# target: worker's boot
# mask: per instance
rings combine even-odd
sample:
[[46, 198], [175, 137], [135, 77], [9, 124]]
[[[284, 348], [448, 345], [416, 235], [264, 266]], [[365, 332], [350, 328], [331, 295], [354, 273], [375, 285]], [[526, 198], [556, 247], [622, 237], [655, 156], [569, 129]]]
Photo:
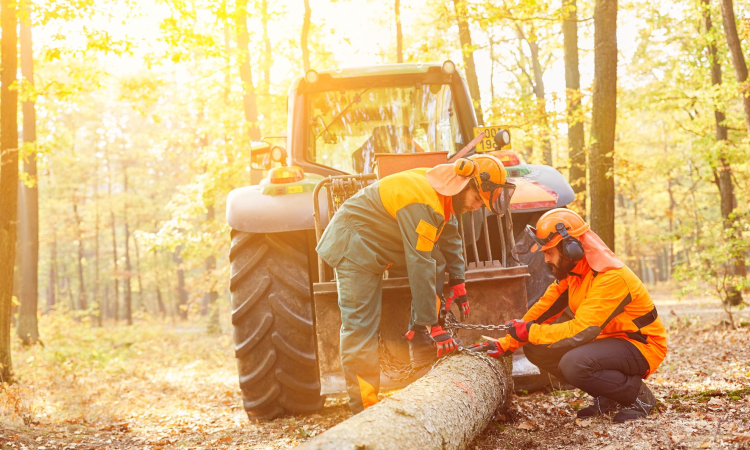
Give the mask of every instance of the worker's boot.
[[432, 340], [424, 327], [418, 327], [422, 329], [411, 330], [405, 334], [407, 341], [408, 339], [411, 364], [413, 368], [418, 368], [433, 363], [437, 358], [437, 352]]
[[647, 417], [656, 404], [656, 398], [648, 387], [642, 381], [638, 396], [635, 401], [630, 405], [622, 407], [619, 412], [615, 415], [614, 420], [615, 423], [622, 423], [631, 420]]
[[607, 415], [614, 411], [619, 407], [619, 403], [615, 401], [602, 396], [594, 397], [592, 404], [578, 411], [576, 416], [579, 418], [585, 418], [603, 415]]

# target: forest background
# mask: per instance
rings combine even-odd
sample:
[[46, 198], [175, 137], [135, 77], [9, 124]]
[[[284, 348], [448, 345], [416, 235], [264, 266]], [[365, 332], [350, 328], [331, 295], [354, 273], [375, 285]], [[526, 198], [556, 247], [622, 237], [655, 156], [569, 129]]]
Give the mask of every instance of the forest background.
[[[44, 341], [37, 328], [38, 314], [65, 313], [95, 327], [158, 318], [174, 322], [200, 316], [211, 331], [229, 326], [229, 229], [223, 218], [226, 196], [231, 189], [249, 184], [249, 141], [286, 132], [286, 89], [304, 70], [403, 62], [455, 61], [467, 76], [481, 122], [511, 127], [515, 150], [529, 162], [551, 164], [568, 177], [578, 194], [575, 205], [646, 283], [661, 283], [721, 299], [726, 308], [742, 306], [748, 238], [750, 100], [746, 61], [750, 31], [750, 2], [725, 0], [625, 1], [584, 0], [475, 2], [471, 1], [271, 1], [142, 1], [2, 1], [2, 171], [0, 175], [0, 295], [2, 337], [11, 335], [6, 322], [24, 343]], [[594, 59], [616, 56], [617, 72], [606, 77], [617, 89], [616, 130], [609, 150], [598, 132]], [[595, 51], [595, 12], [605, 6], [617, 14], [617, 46]], [[597, 204], [597, 182], [611, 185], [607, 200]], [[613, 33], [615, 21], [600, 22], [599, 31]], [[10, 361], [3, 360], [3, 380], [10, 376]], [[614, 91], [600, 94], [614, 106]], [[612, 217], [595, 216], [611, 207]]]

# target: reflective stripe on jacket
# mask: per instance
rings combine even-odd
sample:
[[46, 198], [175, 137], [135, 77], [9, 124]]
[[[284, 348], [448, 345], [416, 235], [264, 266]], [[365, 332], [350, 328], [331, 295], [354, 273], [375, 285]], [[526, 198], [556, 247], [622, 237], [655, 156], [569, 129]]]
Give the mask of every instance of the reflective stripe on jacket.
[[[553, 348], [574, 348], [596, 339], [613, 338], [625, 339], [634, 344], [647, 360], [650, 368], [644, 379], [656, 370], [667, 353], [666, 330], [644, 285], [627, 266], [598, 273], [592, 270], [584, 257], [566, 278], [551, 285], [537, 303], [524, 315], [523, 320], [534, 322], [529, 331], [529, 342], [536, 345], [547, 345]], [[553, 323], [564, 311], [568, 306], [575, 315], [572, 320], [560, 323]], [[514, 350], [521, 346], [519, 342], [507, 335], [505, 347]]]
[[427, 168], [418, 168], [390, 175], [363, 189], [346, 201], [336, 213], [324, 233], [316, 249], [321, 258], [332, 267], [336, 267], [342, 258], [346, 258], [365, 269], [380, 274], [392, 265], [408, 274], [413, 301], [421, 305], [431, 304], [429, 317], [416, 317], [415, 325], [434, 325], [437, 320], [435, 305], [436, 299], [436, 264], [431, 252], [437, 244], [445, 258], [450, 279], [464, 279], [464, 265], [461, 240], [456, 219], [452, 210], [452, 198], [440, 195], [431, 186], [426, 178]]

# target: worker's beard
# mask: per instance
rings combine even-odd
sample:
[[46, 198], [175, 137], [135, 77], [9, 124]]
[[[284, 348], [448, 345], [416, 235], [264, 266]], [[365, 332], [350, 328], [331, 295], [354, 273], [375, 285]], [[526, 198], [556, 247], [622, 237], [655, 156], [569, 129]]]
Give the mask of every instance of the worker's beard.
[[570, 272], [574, 269], [578, 262], [572, 260], [560, 252], [560, 257], [556, 264], [551, 262], [546, 264], [550, 267], [552, 272], [555, 279], [560, 280], [566, 279]]
[[462, 191], [452, 197], [452, 207], [454, 214], [458, 216], [469, 211], [473, 209], [468, 206], [469, 201], [467, 201], [471, 192], [473, 182], [471, 182], [466, 185]]

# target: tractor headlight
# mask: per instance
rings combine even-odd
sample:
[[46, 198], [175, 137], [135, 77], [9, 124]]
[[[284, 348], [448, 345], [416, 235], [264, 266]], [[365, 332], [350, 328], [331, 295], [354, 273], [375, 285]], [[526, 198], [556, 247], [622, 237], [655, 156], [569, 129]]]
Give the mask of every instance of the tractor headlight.
[[452, 75], [456, 72], [456, 68], [455, 63], [450, 60], [446, 60], [443, 64], [442, 66], [442, 70], [444, 74], [448, 75]]
[[305, 78], [304, 76], [306, 82], [311, 85], [317, 83], [319, 79], [319, 74], [314, 70], [308, 70], [305, 75]]

